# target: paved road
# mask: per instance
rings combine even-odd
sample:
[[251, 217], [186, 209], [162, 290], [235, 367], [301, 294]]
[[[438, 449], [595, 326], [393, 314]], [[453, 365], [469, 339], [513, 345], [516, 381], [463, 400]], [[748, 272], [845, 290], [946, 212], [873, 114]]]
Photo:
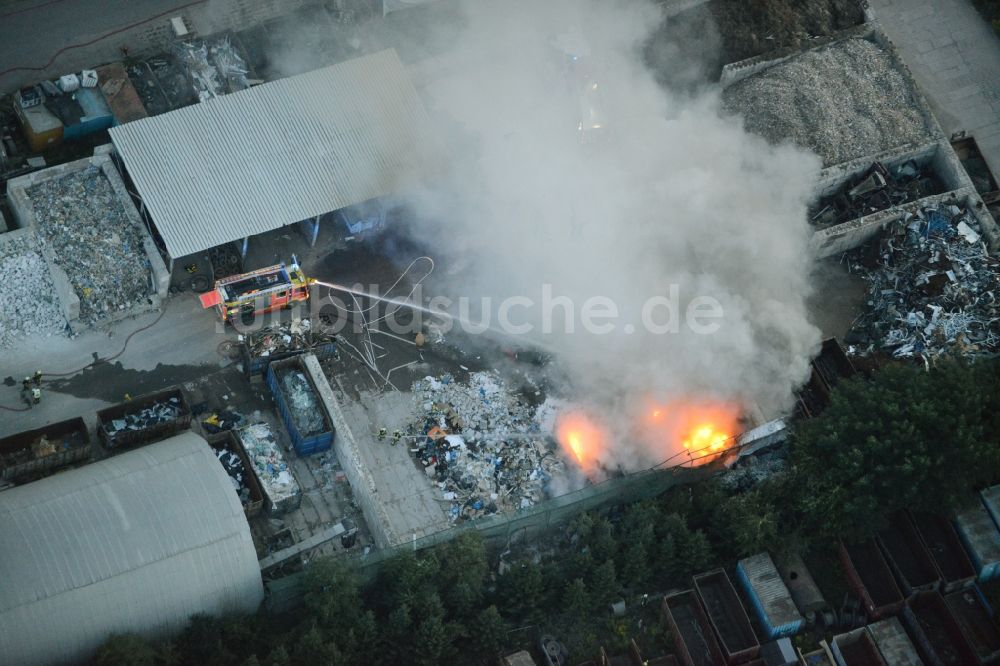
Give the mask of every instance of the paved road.
[[[50, 390], [43, 384], [43, 403], [28, 411], [20, 412], [0, 411], [0, 437], [82, 414], [91, 426], [95, 421], [94, 412], [124, 398], [124, 391], [135, 395], [175, 383], [175, 378], [186, 379], [216, 371], [225, 361], [216, 350], [221, 341], [236, 337], [232, 332], [223, 333], [216, 328], [216, 318], [202, 310], [194, 295], [188, 293], [169, 299], [163, 317], [155, 326], [134, 336], [124, 354], [118, 359], [127, 370], [77, 378], [74, 392], [80, 395], [101, 395], [97, 390], [86, 390], [85, 381], [100, 381], [119, 387], [122, 393], [107, 401], [91, 397], [77, 397], [71, 393]], [[115, 325], [113, 337], [101, 331], [88, 331], [73, 339], [57, 337], [26, 341], [12, 350], [3, 350], [0, 363], [0, 381], [9, 376], [18, 379], [40, 370], [46, 373], [59, 373], [74, 370], [90, 363], [95, 353], [104, 358], [120, 351], [128, 334], [156, 320], [157, 312]], [[19, 386], [0, 385], [0, 405], [19, 407]], [[170, 367], [155, 372], [135, 372], [153, 370], [159, 363]]]
[[946, 134], [962, 131], [974, 136], [994, 174], [1000, 175], [1000, 40], [977, 12], [969, 0], [870, 0], [884, 31], [897, 46], [903, 58], [926, 95]]

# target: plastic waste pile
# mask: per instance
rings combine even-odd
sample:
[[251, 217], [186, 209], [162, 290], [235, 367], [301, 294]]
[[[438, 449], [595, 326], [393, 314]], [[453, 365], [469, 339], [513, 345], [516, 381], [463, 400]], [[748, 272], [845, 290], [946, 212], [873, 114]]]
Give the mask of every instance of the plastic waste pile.
[[496, 372], [477, 372], [470, 375], [467, 383], [459, 383], [450, 375], [427, 377], [414, 383], [413, 394], [423, 420], [412, 428], [407, 441], [415, 441], [411, 450], [441, 491], [444, 499], [450, 501], [449, 514], [452, 521], [472, 519], [485, 515], [529, 507], [549, 496], [549, 481], [563, 469], [565, 464], [555, 452], [555, 445], [539, 426], [533, 406], [513, 393]]

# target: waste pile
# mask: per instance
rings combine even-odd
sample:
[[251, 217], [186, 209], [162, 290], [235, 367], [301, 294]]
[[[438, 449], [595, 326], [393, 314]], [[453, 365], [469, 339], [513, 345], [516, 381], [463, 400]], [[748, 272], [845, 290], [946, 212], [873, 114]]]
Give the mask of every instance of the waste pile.
[[229, 476], [242, 504], [246, 505], [250, 503], [251, 499], [250, 489], [246, 482], [248, 472], [244, 467], [242, 459], [234, 452], [224, 448], [214, 450], [217, 457]]
[[48, 267], [38, 250], [36, 241], [28, 236], [0, 242], [0, 349], [4, 349], [21, 340], [51, 336], [65, 332], [66, 325], [55, 289], [50, 276]]
[[744, 115], [746, 128], [775, 144], [789, 140], [818, 154], [826, 166], [885, 151], [899, 146], [924, 142], [928, 139], [928, 131], [911, 86], [904, 75], [895, 67], [892, 57], [878, 45], [865, 39], [855, 38], [835, 43], [823, 48], [805, 53], [731, 85], [723, 92], [723, 103], [727, 111]]
[[887, 227], [880, 237], [848, 255], [851, 269], [861, 274], [868, 284], [866, 309], [845, 338], [849, 353], [865, 355], [875, 350], [890, 353], [895, 357], [921, 357], [926, 359], [943, 354], [966, 355], [993, 354], [1000, 348], [1000, 261], [988, 255], [978, 222], [969, 211], [954, 205], [939, 204], [926, 207]]
[[556, 452], [554, 444], [539, 427], [533, 407], [510, 391], [496, 372], [471, 373], [467, 384], [459, 383], [450, 375], [426, 377], [413, 383], [414, 400], [424, 419], [411, 428], [406, 441], [415, 441], [411, 450], [440, 488], [444, 499], [450, 501], [449, 515], [453, 522], [532, 506], [548, 496], [550, 480], [565, 468], [565, 464]]
[[80, 322], [92, 325], [116, 312], [127, 310], [146, 299], [151, 291], [148, 263], [143, 246], [144, 230], [128, 216], [110, 183], [99, 167], [91, 166], [86, 169], [39, 182], [26, 190], [34, 210], [37, 234], [51, 249], [54, 262], [66, 272], [73, 289], [80, 301]]
[[182, 65], [187, 69], [196, 95], [201, 102], [236, 91], [247, 89], [249, 85], [247, 78], [249, 71], [245, 61], [239, 54], [228, 37], [224, 36], [209, 43], [199, 40], [178, 43], [174, 45], [175, 54]]
[[821, 228], [842, 223], [946, 191], [943, 184], [930, 169], [922, 169], [915, 161], [911, 160], [894, 168], [889, 168], [876, 161], [864, 174], [847, 182], [838, 192], [821, 200], [811, 214], [811, 222]]
[[297, 429], [301, 435], [305, 437], [324, 432], [326, 429], [321, 408], [311, 385], [303, 372], [293, 369], [281, 375], [279, 379], [284, 395], [287, 399], [288, 407]]
[[27, 447], [4, 454], [0, 454], [0, 466], [13, 466], [47, 457], [61, 451], [67, 451], [81, 446], [85, 443], [83, 434], [79, 432], [74, 432], [54, 439], [49, 435], [43, 435], [32, 441]]
[[142, 430], [163, 423], [175, 420], [180, 417], [182, 408], [180, 399], [175, 396], [164, 401], [156, 402], [150, 406], [134, 412], [125, 414], [122, 418], [112, 419], [105, 424], [106, 431], [112, 441], [120, 432]]
[[311, 348], [317, 345], [333, 342], [334, 337], [324, 332], [324, 326], [317, 329], [313, 327], [310, 319], [304, 318], [282, 323], [246, 334], [243, 340], [251, 357], [266, 357], [284, 352]]
[[237, 430], [237, 434], [246, 451], [264, 491], [272, 504], [282, 507], [294, 502], [300, 496], [300, 489], [286, 462], [280, 447], [268, 424], [263, 422], [249, 425]]

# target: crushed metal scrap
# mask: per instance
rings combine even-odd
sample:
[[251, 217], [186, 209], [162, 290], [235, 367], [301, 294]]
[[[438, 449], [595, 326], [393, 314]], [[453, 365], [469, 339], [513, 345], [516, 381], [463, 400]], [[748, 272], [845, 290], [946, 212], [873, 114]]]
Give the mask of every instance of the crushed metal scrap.
[[[559, 455], [551, 438], [541, 428], [534, 408], [510, 390], [496, 372], [477, 372], [470, 374], [467, 384], [458, 382], [450, 375], [427, 377], [414, 383], [413, 391], [418, 410], [424, 414], [423, 421], [410, 429], [406, 442], [415, 442], [411, 449], [430, 477], [435, 480], [445, 500], [450, 502], [449, 515], [452, 522], [529, 507], [550, 496], [549, 481], [565, 470], [565, 463]], [[397, 441], [402, 433], [393, 433], [390, 438]]]
[[314, 328], [311, 324], [311, 319], [303, 318], [280, 324], [247, 334], [243, 340], [251, 357], [266, 357], [283, 353], [289, 351], [308, 349], [318, 345], [333, 342], [333, 336], [323, 332], [324, 327]]
[[864, 355], [876, 351], [888, 352], [897, 358], [916, 357], [930, 358], [944, 354], [967, 356], [994, 353], [1000, 348], [1000, 262], [989, 255], [977, 220], [969, 211], [954, 205], [940, 204], [926, 207], [890, 225], [879, 238], [847, 255], [851, 270], [860, 273], [868, 283], [866, 310], [859, 318], [846, 338], [850, 353]]
[[921, 168], [915, 161], [911, 160], [897, 167], [889, 168], [877, 161], [860, 177], [850, 180], [834, 195], [822, 199], [811, 215], [811, 220], [817, 227], [822, 228], [859, 218], [897, 206], [916, 201], [925, 197], [945, 192], [944, 186], [931, 170]]

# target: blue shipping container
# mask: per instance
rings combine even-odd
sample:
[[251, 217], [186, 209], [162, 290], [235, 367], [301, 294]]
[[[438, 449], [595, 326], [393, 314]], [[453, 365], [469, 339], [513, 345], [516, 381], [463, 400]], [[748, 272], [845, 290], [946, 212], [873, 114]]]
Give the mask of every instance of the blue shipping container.
[[76, 139], [105, 130], [113, 126], [114, 122], [114, 117], [108, 104], [99, 86], [94, 88], [80, 88], [72, 94], [82, 110], [83, 114], [78, 123], [65, 126], [63, 135], [65, 139]]
[[769, 554], [765, 552], [739, 561], [736, 571], [738, 580], [744, 589], [767, 636], [772, 639], [794, 635], [800, 631], [805, 623]]
[[[318, 393], [308, 371], [302, 363], [299, 355], [282, 361], [276, 361], [267, 366], [267, 383], [277, 405], [280, 416], [289, 434], [296, 453], [303, 456], [328, 450], [332, 446], [334, 435], [334, 429], [326, 412], [320, 402]], [[305, 435], [299, 431], [288, 405], [288, 401], [278, 381], [278, 374], [286, 369], [299, 371], [304, 375], [310, 386], [316, 402], [316, 408], [322, 417], [324, 428], [323, 432]]]

